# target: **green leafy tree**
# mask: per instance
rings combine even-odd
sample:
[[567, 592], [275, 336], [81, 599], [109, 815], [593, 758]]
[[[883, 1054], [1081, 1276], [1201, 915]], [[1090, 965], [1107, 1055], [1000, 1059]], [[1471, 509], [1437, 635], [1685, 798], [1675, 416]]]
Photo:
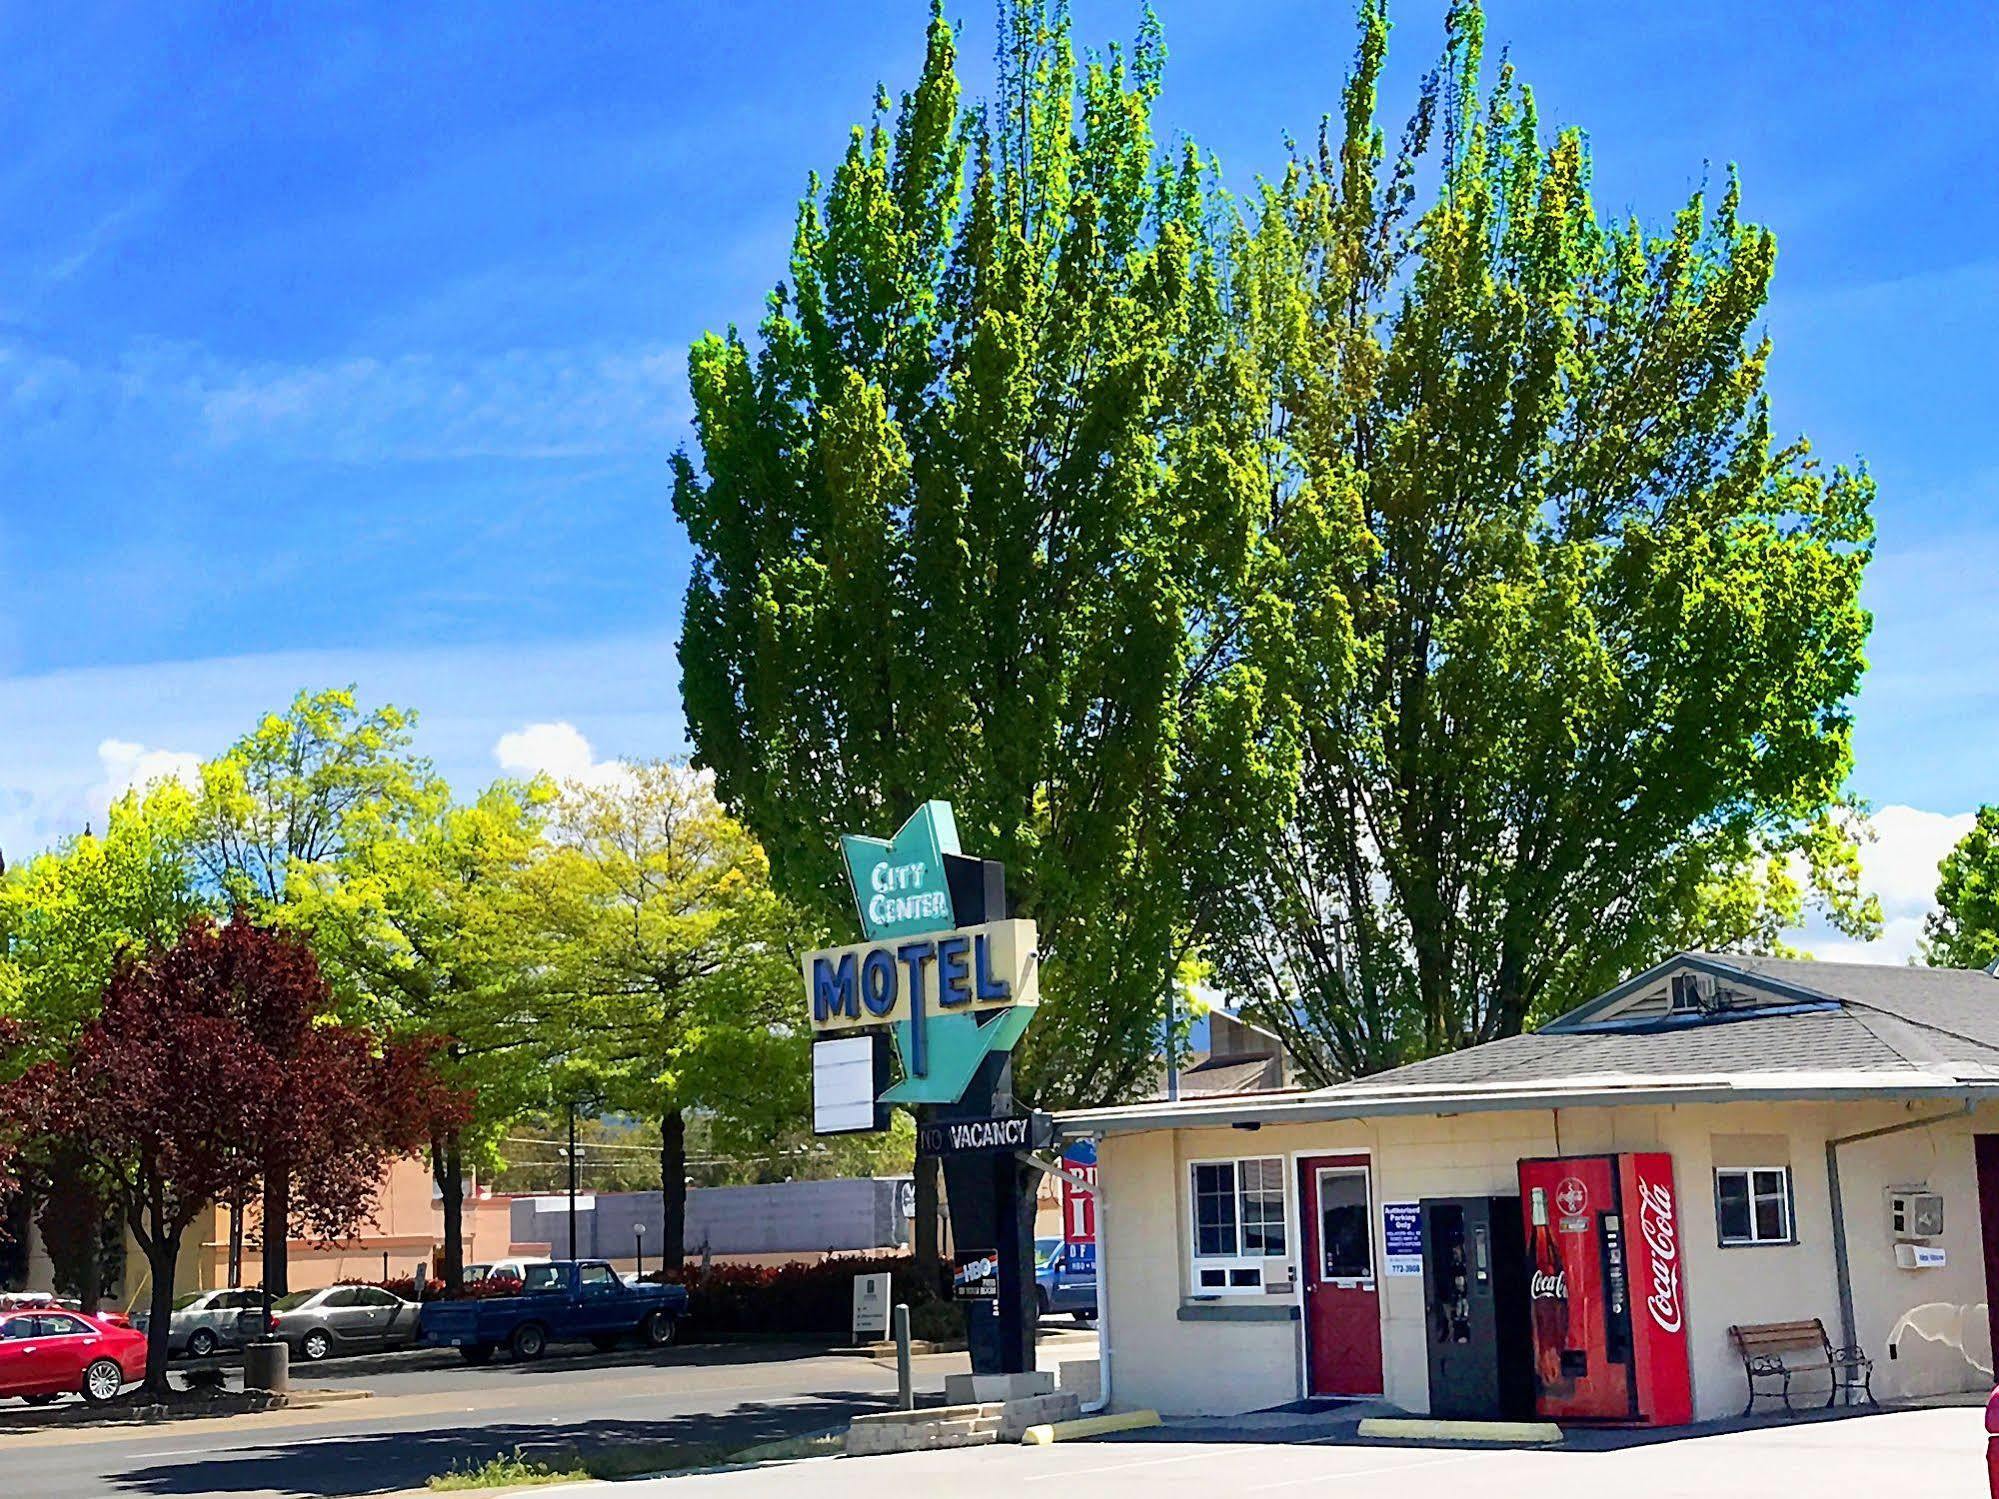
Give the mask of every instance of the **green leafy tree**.
[[1923, 960], [1934, 966], [1984, 968], [1999, 960], [1999, 806], [1980, 807], [1973, 826], [1940, 863], [1935, 909], [1926, 920]]
[[1820, 468], [1804, 441], [1776, 439], [1764, 389], [1771, 344], [1758, 331], [1776, 256], [1771, 231], [1744, 219], [1733, 174], [1717, 197], [1697, 190], [1660, 232], [1598, 214], [1583, 131], [1547, 134], [1510, 64], [1483, 78], [1481, 8], [1452, 5], [1445, 49], [1391, 158], [1375, 117], [1388, 28], [1384, 5], [1368, 0], [1340, 114], [1264, 195], [1235, 255], [1252, 344], [1269, 376], [1288, 485], [1358, 515], [1367, 536], [1358, 566], [1344, 577], [1354, 653], [1303, 673], [1304, 772], [1296, 816], [1265, 852], [1241, 861], [1245, 886], [1208, 927], [1222, 984], [1288, 1038], [1310, 1077], [1330, 1080], [1512, 1032], [1688, 941], [1766, 947], [1810, 892], [1844, 930], [1871, 931], [1879, 911], [1861, 895], [1842, 793], [1851, 762], [1850, 710], [1870, 621], [1857, 596], [1872, 544], [1872, 482], [1863, 471]]
[[705, 777], [670, 762], [629, 763], [605, 783], [568, 787], [554, 824], [555, 851], [537, 872], [553, 930], [559, 934], [553, 986], [561, 1000], [544, 1019], [543, 1035], [562, 1057], [562, 1082], [601, 1107], [660, 1121], [659, 1177], [664, 1211], [662, 1250], [669, 1268], [680, 1265], [684, 1238], [688, 1118], [700, 1113], [710, 1133], [761, 1142], [808, 1118], [809, 1041], [798, 997], [800, 956], [816, 935], [771, 888], [766, 860], [754, 838], [718, 805]]
[[[20, 1071], [36, 1061], [63, 1053], [96, 1015], [120, 957], [174, 940], [191, 919], [206, 909], [195, 859], [197, 816], [194, 798], [183, 785], [168, 780], [124, 794], [110, 806], [103, 834], [71, 837], [0, 880], [0, 1017], [18, 1022], [20, 1041], [0, 1071]], [[29, 1136], [20, 1161], [23, 1186], [40, 1203], [36, 1213], [56, 1276], [94, 1311], [102, 1282], [104, 1197], [84, 1155], [60, 1141]]]
[[1278, 822], [1296, 758], [1296, 714], [1270, 674], [1291, 654], [1279, 548], [1269, 534], [1268, 399], [1230, 325], [1214, 190], [1193, 147], [1162, 154], [1151, 132], [1165, 49], [1149, 15], [1132, 49], [1077, 64], [1062, 6], [1002, 3], [996, 98], [961, 114], [953, 29], [934, 12], [921, 76], [892, 113], [885, 93], [830, 179], [800, 204], [788, 280], [774, 290], [754, 347], [735, 332], [699, 340], [689, 360], [700, 454], [677, 458], [673, 502], [696, 547], [680, 650], [684, 704], [699, 763], [768, 852], [778, 888], [842, 931], [853, 927], [834, 851], [841, 831], [891, 831], [926, 797], [952, 800], [966, 848], [1008, 864], [1010, 898], [1040, 926], [1043, 1008], [1016, 1064], [1019, 1091], [1044, 1102], [1087, 1103], [1121, 1096], [1149, 1081], [1174, 972], [1191, 934], [1193, 906], [1228, 874], [1214, 855], [1241, 826]]
[[283, 905], [295, 872], [336, 862], [352, 843], [376, 840], [434, 810], [448, 800], [448, 788], [411, 749], [414, 715], [391, 705], [363, 711], [352, 688], [299, 693], [287, 712], [270, 714], [219, 758], [201, 767], [201, 859], [206, 873], [228, 901], [267, 916]]
[[0, 1011], [28, 1024], [30, 1039], [43, 1049], [61, 1049], [93, 1018], [119, 958], [127, 952], [175, 939], [192, 917], [208, 909], [197, 866], [198, 814], [194, 797], [180, 783], [170, 780], [124, 793], [110, 808], [103, 834], [71, 837], [0, 880]]
[[[293, 883], [338, 863], [351, 846], [397, 837], [448, 802], [449, 790], [410, 746], [414, 716], [392, 705], [363, 711], [352, 688], [299, 693], [287, 712], [269, 714], [217, 759], [201, 766], [199, 859], [224, 904], [247, 911], [258, 921], [290, 924]], [[288, 1290], [288, 1182], [275, 1178], [262, 1183], [263, 1271], [265, 1290], [278, 1295]]]
[[413, 818], [375, 819], [351, 831], [337, 855], [289, 886], [289, 920], [309, 933], [347, 1013], [359, 1014], [395, 1036], [434, 1041], [444, 1049], [435, 1062], [443, 1079], [475, 1099], [469, 1119], [452, 1119], [431, 1143], [432, 1169], [441, 1194], [445, 1280], [457, 1285], [463, 1269], [462, 1203], [467, 1169], [482, 1154], [497, 1162], [496, 1139], [512, 1119], [551, 1100], [548, 1062], [556, 1049], [545, 1020], [561, 1008], [550, 1000], [553, 965], [546, 883], [537, 877], [548, 852], [545, 835], [552, 785], [501, 780], [465, 807], [437, 798]]

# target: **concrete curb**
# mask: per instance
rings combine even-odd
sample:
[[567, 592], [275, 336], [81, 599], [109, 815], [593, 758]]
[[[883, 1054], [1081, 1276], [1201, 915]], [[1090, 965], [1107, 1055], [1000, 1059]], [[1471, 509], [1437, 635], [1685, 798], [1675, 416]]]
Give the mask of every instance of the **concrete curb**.
[[1012, 1399], [879, 1413], [856, 1417], [847, 1429], [846, 1456], [857, 1457], [1017, 1442], [1029, 1427], [1079, 1419], [1081, 1403], [1073, 1393], [1050, 1392]]
[[1031, 1426], [1023, 1432], [1022, 1445], [1048, 1445], [1059, 1441], [1080, 1439], [1118, 1432], [1159, 1427], [1163, 1421], [1155, 1410], [1141, 1410]]
[[1564, 1437], [1560, 1427], [1553, 1422], [1520, 1422], [1449, 1420], [1421, 1418], [1366, 1418], [1357, 1427], [1359, 1437], [1370, 1438], [1477, 1443], [1546, 1445], [1562, 1443]]
[[0, 1442], [12, 1437], [52, 1433], [84, 1432], [119, 1427], [171, 1424], [186, 1421], [227, 1420], [282, 1411], [307, 1411], [323, 1406], [374, 1398], [374, 1391], [356, 1389], [291, 1392], [251, 1403], [236, 1391], [210, 1403], [113, 1407], [107, 1410], [73, 1405], [45, 1412], [15, 1412], [16, 1419], [0, 1419]]

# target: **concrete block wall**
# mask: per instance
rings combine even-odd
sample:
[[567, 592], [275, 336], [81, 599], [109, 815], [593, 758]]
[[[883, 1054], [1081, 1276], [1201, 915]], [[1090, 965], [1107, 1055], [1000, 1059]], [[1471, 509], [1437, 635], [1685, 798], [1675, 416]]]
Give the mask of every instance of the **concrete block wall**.
[[[684, 1252], [698, 1255], [705, 1244], [712, 1255], [781, 1255], [816, 1256], [827, 1253], [901, 1248], [907, 1244], [907, 1220], [901, 1216], [902, 1181], [888, 1178], [859, 1178], [689, 1190]], [[634, 1255], [637, 1226], [643, 1226], [647, 1262], [657, 1264], [665, 1217], [658, 1193], [597, 1193], [584, 1197], [577, 1216], [577, 1256], [627, 1260]], [[512, 1200], [512, 1239], [521, 1242], [548, 1242], [559, 1257], [568, 1255], [568, 1213], [565, 1195], [519, 1196]]]

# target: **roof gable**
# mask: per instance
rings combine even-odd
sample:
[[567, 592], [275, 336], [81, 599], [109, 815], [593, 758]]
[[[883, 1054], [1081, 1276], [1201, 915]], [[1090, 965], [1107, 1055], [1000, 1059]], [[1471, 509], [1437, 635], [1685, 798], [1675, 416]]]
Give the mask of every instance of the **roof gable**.
[[[1743, 1010], [1838, 1006], [1841, 999], [1826, 989], [1791, 976], [1754, 971], [1713, 954], [1681, 953], [1641, 972], [1610, 991], [1540, 1027], [1541, 1032], [1557, 1034], [1673, 1019], [1694, 1023]], [[1701, 979], [1704, 1002], [1698, 1011], [1677, 1010], [1672, 997], [1676, 980], [1684, 977]]]
[[[1344, 1087], [1429, 1085], [1478, 1086], [1499, 1081], [1553, 1082], [1580, 1077], [1775, 1074], [1829, 1071], [1891, 1079], [1938, 1075], [1968, 1080], [1999, 1079], [1999, 978], [1979, 970], [1930, 969], [1684, 952], [1646, 970], [1612, 990], [1535, 1031], [1417, 1062]], [[1711, 1003], [1698, 1011], [1673, 1012], [1666, 1001], [1674, 977], [1681, 974], [1699, 974], [1713, 981]]]

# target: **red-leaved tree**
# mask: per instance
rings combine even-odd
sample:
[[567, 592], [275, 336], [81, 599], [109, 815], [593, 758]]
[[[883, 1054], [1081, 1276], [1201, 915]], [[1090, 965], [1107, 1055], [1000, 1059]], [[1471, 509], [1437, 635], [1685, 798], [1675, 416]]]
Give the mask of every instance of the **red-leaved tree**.
[[[309, 944], [295, 935], [259, 933], [261, 953], [256, 982], [241, 986], [239, 1005], [243, 1023], [274, 1064], [259, 1149], [263, 1288], [272, 1298], [289, 1292], [288, 1251], [292, 1236], [323, 1242], [350, 1234], [373, 1211], [385, 1156], [413, 1154], [469, 1113], [469, 1102], [439, 1080], [434, 1064], [439, 1045], [392, 1042], [382, 1048], [367, 1030], [334, 1023], [332, 995]], [[255, 930], [240, 910], [229, 930]]]
[[119, 963], [99, 1011], [66, 1056], [40, 1064], [23, 1077], [24, 1118], [85, 1156], [144, 1253], [151, 1273], [148, 1389], [166, 1391], [166, 1342], [180, 1246], [186, 1231], [210, 1203], [240, 1200], [282, 1175], [286, 1217], [320, 1238], [343, 1237], [368, 1217], [387, 1156], [429, 1133], [429, 1119], [403, 1120], [404, 1109], [450, 1107], [449, 1090], [419, 1088], [412, 1078], [427, 1060], [377, 1048], [371, 1033], [330, 1019], [326, 986], [308, 947], [296, 937], [261, 929], [241, 915], [223, 927], [196, 919], [173, 946], [150, 948]]
[[[11, 1206], [20, 1185], [13, 1175], [23, 1137], [32, 1129], [33, 1120], [28, 1091], [19, 1080], [22, 1069], [21, 1053], [25, 1036], [24, 1028], [12, 1019], [0, 1017], [0, 1203]], [[0, 1214], [0, 1242], [8, 1237], [7, 1225], [12, 1213]]]
[[251, 1040], [233, 1005], [246, 962], [254, 966], [247, 934], [196, 922], [173, 948], [153, 948], [120, 961], [107, 988], [101, 1010], [79, 1035], [68, 1056], [40, 1063], [24, 1077], [38, 1127], [87, 1157], [148, 1261], [151, 1283], [147, 1389], [166, 1391], [167, 1341], [179, 1249], [186, 1230], [210, 1203], [245, 1192], [255, 1178], [258, 1129], [273, 1082], [270, 1056]]

